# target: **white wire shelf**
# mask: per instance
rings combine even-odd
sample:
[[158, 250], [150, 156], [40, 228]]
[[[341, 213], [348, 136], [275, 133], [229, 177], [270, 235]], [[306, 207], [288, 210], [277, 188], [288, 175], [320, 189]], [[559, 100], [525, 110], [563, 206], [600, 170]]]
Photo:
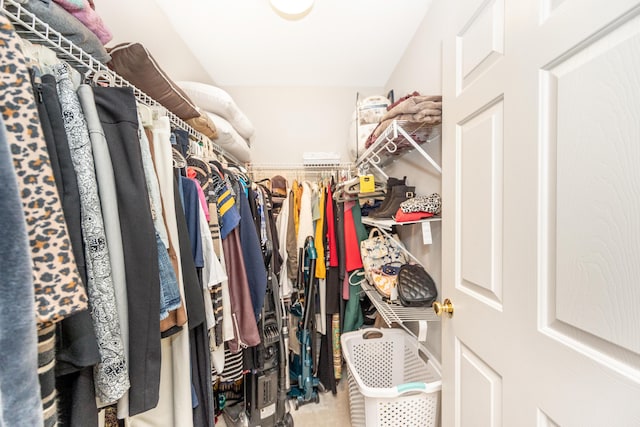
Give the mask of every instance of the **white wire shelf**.
[[37, 44], [43, 45], [55, 52], [57, 57], [66, 62], [82, 74], [86, 80], [90, 80], [94, 75], [107, 76], [112, 86], [132, 88], [134, 95], [138, 101], [150, 107], [160, 108], [164, 110], [172, 125], [188, 132], [190, 136], [200, 144], [217, 154], [238, 165], [243, 164], [232, 155], [214, 143], [208, 138], [193, 128], [165, 107], [76, 45], [54, 29], [48, 24], [26, 9], [19, 3], [13, 0], [0, 0], [0, 12], [8, 18], [14, 25], [16, 32], [24, 39]]
[[250, 176], [255, 180], [267, 178], [271, 178], [274, 175], [281, 175], [288, 179], [308, 180], [318, 178], [330, 177], [338, 173], [344, 174], [346, 176], [351, 174], [354, 169], [354, 163], [323, 163], [309, 164], [305, 165], [300, 163], [250, 163], [247, 168]]
[[407, 322], [426, 321], [441, 321], [430, 306], [426, 307], [404, 307], [398, 302], [388, 302], [382, 299], [382, 297], [366, 279], [361, 282], [361, 287], [386, 323], [389, 327], [393, 322], [401, 325]]
[[392, 219], [388, 218], [370, 218], [366, 216], [362, 216], [362, 223], [367, 225], [374, 226], [391, 232], [393, 226], [397, 225], [402, 226], [402, 225], [417, 224], [425, 222], [438, 222], [442, 220], [441, 216], [436, 216], [413, 221], [398, 222]]
[[415, 151], [425, 158], [438, 173], [441, 173], [441, 166], [420, 146], [440, 138], [441, 125], [430, 125], [422, 123], [394, 120], [367, 150], [360, 156], [356, 162], [356, 166], [359, 170], [366, 171], [371, 167], [375, 169], [386, 178], [387, 174], [381, 169], [401, 156], [411, 151]]
[[251, 171], [295, 171], [318, 170], [351, 170], [355, 167], [353, 163], [316, 163], [312, 164], [290, 163], [250, 163], [247, 168]]

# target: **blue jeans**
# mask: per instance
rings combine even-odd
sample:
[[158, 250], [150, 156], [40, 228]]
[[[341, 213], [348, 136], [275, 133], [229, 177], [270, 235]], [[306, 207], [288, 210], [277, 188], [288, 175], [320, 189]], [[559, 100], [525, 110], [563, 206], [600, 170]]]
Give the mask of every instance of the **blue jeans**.
[[169, 312], [175, 310], [180, 307], [181, 302], [177, 279], [170, 259], [168, 253], [167, 249], [164, 245], [158, 233], [156, 233], [160, 279], [160, 320], [165, 319], [169, 314]]

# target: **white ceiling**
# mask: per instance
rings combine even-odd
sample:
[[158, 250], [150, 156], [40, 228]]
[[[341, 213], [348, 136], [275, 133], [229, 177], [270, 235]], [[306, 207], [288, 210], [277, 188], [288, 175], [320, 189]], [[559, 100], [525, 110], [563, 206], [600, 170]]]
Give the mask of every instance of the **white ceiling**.
[[[133, 2], [122, 0], [105, 0], [96, 6], [114, 35], [114, 41], [140, 41], [146, 46], [171, 76], [177, 79], [185, 79], [184, 68], [176, 76], [170, 71], [177, 66], [190, 68], [202, 79], [202, 68], [213, 83], [222, 86], [318, 86], [351, 87], [360, 86], [383, 87], [428, 10], [430, 0], [318, 0], [309, 14], [298, 21], [285, 20], [272, 10], [268, 0], [140, 0]], [[131, 11], [132, 6], [143, 13], [143, 18]], [[177, 48], [185, 51], [185, 45], [190, 52], [176, 52]]]

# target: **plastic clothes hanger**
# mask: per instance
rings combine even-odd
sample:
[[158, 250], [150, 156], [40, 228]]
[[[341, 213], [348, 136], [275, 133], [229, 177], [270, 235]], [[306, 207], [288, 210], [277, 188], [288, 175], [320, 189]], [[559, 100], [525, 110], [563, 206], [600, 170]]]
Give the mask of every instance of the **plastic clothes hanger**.
[[55, 65], [60, 64], [62, 61], [57, 57], [55, 52], [43, 45], [35, 44], [23, 39], [22, 41], [23, 53], [25, 57], [29, 59], [43, 69], [44, 72], [50, 72], [50, 68]]
[[94, 72], [91, 81], [93, 85], [96, 85], [110, 87], [115, 87], [115, 78], [113, 74], [104, 70], [99, 70]]
[[153, 114], [151, 108], [148, 106], [137, 101], [137, 107], [140, 123], [145, 127], [153, 127]]

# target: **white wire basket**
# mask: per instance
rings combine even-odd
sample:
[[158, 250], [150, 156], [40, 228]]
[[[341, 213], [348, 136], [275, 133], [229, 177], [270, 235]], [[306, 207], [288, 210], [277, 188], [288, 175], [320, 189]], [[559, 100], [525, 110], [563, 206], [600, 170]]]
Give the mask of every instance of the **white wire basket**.
[[352, 427], [412, 427], [437, 427], [439, 422], [439, 407], [441, 384], [441, 377], [430, 362], [424, 360], [419, 354], [420, 350], [416, 338], [401, 329], [379, 329], [372, 328], [342, 334], [341, 339], [342, 349], [346, 361], [348, 377], [351, 423]]

